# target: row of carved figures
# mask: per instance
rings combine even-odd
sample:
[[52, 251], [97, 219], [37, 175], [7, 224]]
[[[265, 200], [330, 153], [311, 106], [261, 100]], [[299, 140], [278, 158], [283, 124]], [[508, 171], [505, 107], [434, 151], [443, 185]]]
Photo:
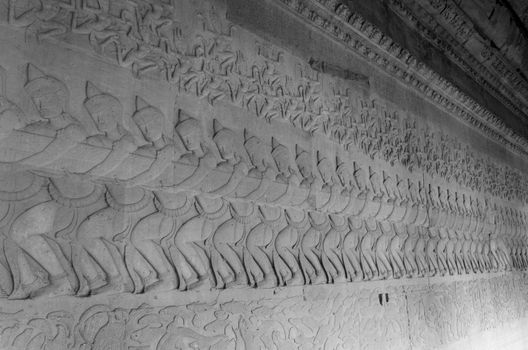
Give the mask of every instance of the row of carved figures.
[[139, 187], [129, 188], [113, 183], [104, 185], [74, 178], [47, 178], [23, 172], [3, 177], [0, 203], [3, 251], [0, 257], [0, 294], [13, 300], [48, 295], [72, 295], [85, 296], [111, 291], [139, 293], [154, 289], [186, 290], [205, 285], [215, 288], [225, 288], [236, 285], [267, 288], [271, 287], [408, 277], [485, 272], [515, 268], [523, 269], [528, 266], [528, 250], [523, 223], [512, 220], [499, 220], [499, 216], [489, 212], [482, 216], [471, 215], [447, 216], [443, 220], [434, 207], [426, 212], [428, 226], [418, 226], [367, 217], [355, 217], [236, 201], [187, 193], [150, 192]]
[[[484, 159], [448, 134], [417, 125], [414, 118], [403, 118], [398, 111], [388, 111], [373, 101], [354, 101], [348, 90], [336, 89], [330, 98], [326, 98], [317, 72], [302, 68], [301, 79], [286, 75], [267, 63], [251, 62], [233, 48], [229, 38], [231, 26], [216, 13], [195, 14], [204, 32], [195, 37], [183, 37], [176, 21], [169, 15], [174, 10], [169, 6], [149, 4], [118, 5], [112, 10], [105, 5], [89, 6], [83, 3], [73, 6], [60, 1], [50, 1], [40, 6], [12, 0], [9, 7], [9, 22], [39, 35], [61, 36], [68, 32], [85, 35], [98, 54], [110, 51], [120, 65], [133, 68], [137, 73], [162, 70], [173, 80], [177, 80], [181, 90], [212, 102], [221, 99], [230, 99], [233, 103], [269, 120], [279, 118], [288, 120], [294, 126], [310, 132], [321, 132], [347, 148], [353, 144], [355, 150], [391, 163], [399, 163], [412, 171], [420, 169], [432, 176], [440, 176], [450, 181], [455, 181], [465, 187], [510, 199], [515, 198], [525, 200], [528, 196], [528, 186], [521, 173], [500, 165], [489, 159]], [[120, 147], [134, 147], [121, 142]]]
[[[292, 206], [343, 215], [374, 217], [378, 219], [424, 226], [428, 217], [426, 208], [437, 208], [442, 212], [481, 216], [490, 209], [489, 200], [474, 194], [452, 191], [415, 179], [405, 178], [392, 173], [390, 169], [381, 171], [353, 160], [347, 155], [330, 155], [318, 150], [310, 151], [296, 144], [293, 151], [274, 137], [264, 141], [249, 130], [238, 131], [222, 126], [218, 120], [213, 120], [210, 130], [204, 127], [206, 123], [180, 110], [174, 128], [168, 133], [165, 127], [167, 118], [160, 109], [137, 97], [136, 110], [126, 123], [121, 102], [115, 97], [101, 90], [89, 81], [86, 85], [86, 97], [83, 106], [90, 118], [81, 121], [69, 113], [69, 91], [62, 81], [44, 73], [33, 65], [28, 65], [28, 79], [25, 88], [41, 120], [34, 121], [17, 105], [3, 96], [0, 112], [0, 148], [6, 151], [2, 153], [0, 168], [9, 170], [17, 166], [27, 168], [48, 169], [97, 178], [108, 178], [123, 184], [170, 192], [193, 190], [216, 196], [286, 206]], [[507, 211], [514, 221], [521, 214]], [[17, 148], [26, 151], [20, 155], [16, 153]]]

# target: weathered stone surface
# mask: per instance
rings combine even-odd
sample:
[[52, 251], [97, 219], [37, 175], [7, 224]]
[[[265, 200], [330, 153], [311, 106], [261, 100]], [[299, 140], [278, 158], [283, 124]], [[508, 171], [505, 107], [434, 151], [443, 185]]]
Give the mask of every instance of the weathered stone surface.
[[[523, 324], [526, 316], [527, 220], [528, 182], [526, 178], [528, 142], [498, 117], [402, 49], [388, 43], [389, 38], [339, 1], [249, 1], [244, 9], [238, 0], [36, 1], [0, 0], [0, 99], [0, 349], [428, 349], [450, 346], [470, 348], [475, 337], [512, 324]], [[329, 50], [315, 56], [320, 44]], [[261, 13], [253, 22], [250, 14]]]

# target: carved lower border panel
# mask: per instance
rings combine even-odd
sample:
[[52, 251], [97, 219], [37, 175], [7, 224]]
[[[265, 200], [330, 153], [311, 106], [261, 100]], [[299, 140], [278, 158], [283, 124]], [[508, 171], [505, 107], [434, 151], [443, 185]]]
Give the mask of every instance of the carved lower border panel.
[[159, 350], [180, 349], [302, 349], [307, 348], [334, 349], [429, 349], [451, 343], [482, 331], [508, 325], [512, 321], [526, 317], [528, 299], [525, 274], [505, 274], [485, 278], [467, 279], [451, 282], [420, 283], [413, 285], [384, 285], [353, 287], [355, 285], [326, 287], [316, 286], [278, 290], [273, 293], [224, 291], [219, 293], [202, 293], [186, 299], [181, 292], [174, 292], [170, 295], [161, 293], [155, 298], [110, 296], [81, 299], [77, 302], [70, 298], [52, 299], [48, 305], [35, 310], [28, 303], [8, 302], [0, 311], [0, 346], [5, 350], [32, 349], [89, 349], [93, 350], [114, 349], [154, 349]]

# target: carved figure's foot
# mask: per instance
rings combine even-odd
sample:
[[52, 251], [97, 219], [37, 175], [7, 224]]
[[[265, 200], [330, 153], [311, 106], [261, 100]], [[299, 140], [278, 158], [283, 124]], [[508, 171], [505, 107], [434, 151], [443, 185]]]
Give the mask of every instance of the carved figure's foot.
[[346, 276], [344, 274], [340, 273], [338, 273], [337, 276], [336, 275], [334, 279], [333, 277], [334, 283], [343, 283], [347, 281]]
[[[198, 289], [199, 288], [202, 286], [207, 284], [208, 278], [205, 276], [201, 276], [199, 277], [193, 278], [187, 281], [186, 281], [184, 290]], [[179, 289], [182, 290], [182, 288]]]
[[314, 276], [310, 276], [310, 278], [312, 282], [312, 284], [323, 284], [327, 283], [327, 279], [325, 273], [322, 271], [317, 271]]
[[148, 286], [145, 287], [146, 291], [161, 291], [174, 290], [178, 288], [178, 280], [175, 274], [171, 273], [167, 273], [162, 275], [161, 275], [157, 281], [152, 284]]
[[40, 277], [36, 277], [34, 281], [28, 284], [21, 284], [9, 295], [8, 299], [14, 300], [18, 300], [25, 299], [31, 296], [31, 294], [43, 288], [48, 286], [50, 282], [47, 278], [45, 279]]
[[286, 280], [286, 285], [289, 286], [294, 286], [303, 285], [304, 283], [304, 279], [301, 272], [298, 270], [296, 271], [294, 271], [292, 277], [288, 280]]
[[272, 273], [269, 272], [265, 274], [264, 279], [256, 283], [257, 287], [262, 288], [273, 288], [277, 286], [277, 280], [276, 276]]

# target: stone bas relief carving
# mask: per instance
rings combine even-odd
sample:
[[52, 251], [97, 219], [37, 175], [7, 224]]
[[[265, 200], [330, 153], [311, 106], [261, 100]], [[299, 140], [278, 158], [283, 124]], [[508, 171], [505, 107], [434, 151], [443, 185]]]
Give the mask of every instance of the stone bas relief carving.
[[[85, 296], [109, 292], [143, 293], [153, 289], [186, 290], [207, 286], [220, 289], [238, 286], [271, 287], [410, 277], [477, 273], [527, 268], [528, 259], [525, 233], [526, 217], [524, 212], [476, 193], [448, 188], [413, 178], [405, 178], [370, 165], [351, 160], [348, 153], [333, 155], [297, 144], [292, 150], [277, 138], [262, 139], [250, 130], [231, 129], [216, 119], [208, 121], [178, 109], [172, 131], [165, 128], [166, 117], [162, 111], [137, 95], [134, 110], [126, 124], [121, 101], [90, 82], [86, 83], [83, 107], [90, 119], [92, 131], [71, 113], [69, 91], [65, 83], [28, 63], [24, 89], [40, 119], [36, 121], [5, 96], [2, 118], [2, 147], [11, 147], [3, 155], [0, 200], [3, 209], [3, 252], [0, 256], [0, 288], [2, 296], [14, 299], [59, 295]], [[361, 140], [365, 152], [374, 152], [372, 145]], [[439, 171], [445, 169], [445, 163], [438, 162]]]
[[37, 348], [42, 349], [154, 349], [159, 350], [184, 348], [197, 349], [293, 349], [306, 348], [339, 349], [423, 349], [439, 346], [525, 316], [527, 308], [526, 277], [519, 274], [486, 279], [409, 287], [390, 287], [381, 295], [377, 289], [342, 290], [336, 291], [324, 288], [305, 290], [303, 294], [276, 299], [261, 297], [239, 300], [200, 300], [183, 305], [159, 306], [145, 303], [128, 306], [101, 304], [80, 307], [73, 311], [58, 309], [36, 314], [26, 310], [11, 313], [3, 312], [0, 327], [2, 334], [0, 342], [3, 349]]
[[[28, 39], [52, 37], [62, 39], [75, 38], [74, 42], [103, 56], [124, 67], [128, 67], [139, 77], [161, 78], [174, 84], [182, 94], [188, 94], [213, 103], [223, 100], [267, 120], [285, 120], [295, 127], [313, 133], [322, 133], [348, 150], [362, 152], [373, 158], [402, 165], [412, 171], [423, 171], [474, 190], [482, 191], [494, 196], [528, 202], [528, 184], [521, 173], [476, 154], [464, 144], [445, 133], [435, 131], [417, 122], [418, 119], [375, 101], [356, 98], [336, 77], [333, 86], [326, 86], [320, 73], [311, 69], [307, 63], [291, 62], [297, 68], [295, 72], [287, 68], [283, 52], [266, 43], [258, 43], [254, 53], [240, 45], [232, 30], [232, 25], [225, 20], [220, 10], [206, 4], [194, 5], [191, 17], [197, 19], [194, 26], [184, 25], [185, 21], [175, 10], [176, 4], [161, 2], [108, 3], [104, 2], [85, 3], [52, 1], [42, 4], [10, 0], [6, 16], [11, 24], [24, 30]], [[367, 32], [369, 38], [375, 39], [409, 62], [414, 61], [360, 18], [341, 5], [333, 2], [324, 3], [353, 26]], [[125, 138], [117, 144], [119, 151], [114, 153], [103, 165], [92, 169], [94, 175], [110, 173], [109, 167], [136, 147]], [[435, 101], [442, 104], [445, 98], [425, 87], [423, 91]], [[151, 107], [135, 116], [141, 120], [155, 112]], [[159, 152], [168, 159], [172, 151], [170, 147]], [[487, 132], [496, 133], [502, 130], [500, 125], [496, 125]], [[103, 93], [96, 104], [109, 103]], [[291, 7], [298, 11], [302, 8], [311, 13], [308, 6], [295, 7], [292, 2]], [[329, 23], [323, 17], [313, 15], [324, 25]], [[146, 174], [135, 181], [139, 184], [146, 178]], [[122, 136], [118, 132], [110, 131], [113, 137]], [[345, 41], [353, 40], [342, 31]], [[506, 137], [512, 136], [507, 132], [499, 132]], [[481, 121], [472, 120], [474, 125], [480, 125]], [[456, 112], [446, 105], [449, 112]], [[156, 140], [140, 140], [152, 143]], [[367, 48], [364, 53], [373, 52]]]
[[[517, 200], [526, 201], [526, 182], [521, 174], [479, 156], [461, 142], [419, 123], [415, 118], [371, 100], [357, 98], [336, 79], [329, 90], [322, 75], [303, 64], [295, 72], [288, 72], [284, 64], [288, 55], [261, 41], [254, 57], [238, 47], [231, 27], [209, 8], [199, 10], [198, 35], [174, 20], [174, 2], [45, 1], [36, 3], [11, 0], [8, 9], [10, 23], [24, 30], [27, 41], [74, 37], [72, 47], [85, 40], [86, 48], [148, 79], [162, 77], [175, 86], [178, 94], [194, 102], [198, 96], [217, 108], [219, 100], [255, 119], [250, 123], [238, 123], [237, 117], [191, 111], [176, 103], [173, 115], [146, 93], [122, 95], [103, 83], [68, 77], [61, 70], [20, 61], [14, 69], [0, 69], [0, 301], [0, 348], [10, 349], [288, 349], [318, 348], [329, 349], [406, 349], [450, 342], [468, 335], [471, 330], [486, 329], [526, 315], [524, 271], [528, 265], [525, 211]], [[411, 284], [424, 276], [479, 280], [439, 284], [429, 289]], [[264, 133], [285, 120], [295, 133]], [[384, 280], [383, 294], [368, 285], [354, 282]], [[417, 278], [398, 287], [384, 287], [404, 278]], [[321, 70], [339, 76], [340, 68], [326, 66]], [[488, 279], [487, 273], [506, 271], [502, 277]], [[456, 297], [443, 291], [454, 289], [465, 291]], [[197, 295], [205, 297], [199, 302], [186, 302]], [[348, 71], [347, 77], [367, 81]], [[54, 307], [58, 299], [68, 306]], [[270, 297], [285, 292], [289, 297]]]

